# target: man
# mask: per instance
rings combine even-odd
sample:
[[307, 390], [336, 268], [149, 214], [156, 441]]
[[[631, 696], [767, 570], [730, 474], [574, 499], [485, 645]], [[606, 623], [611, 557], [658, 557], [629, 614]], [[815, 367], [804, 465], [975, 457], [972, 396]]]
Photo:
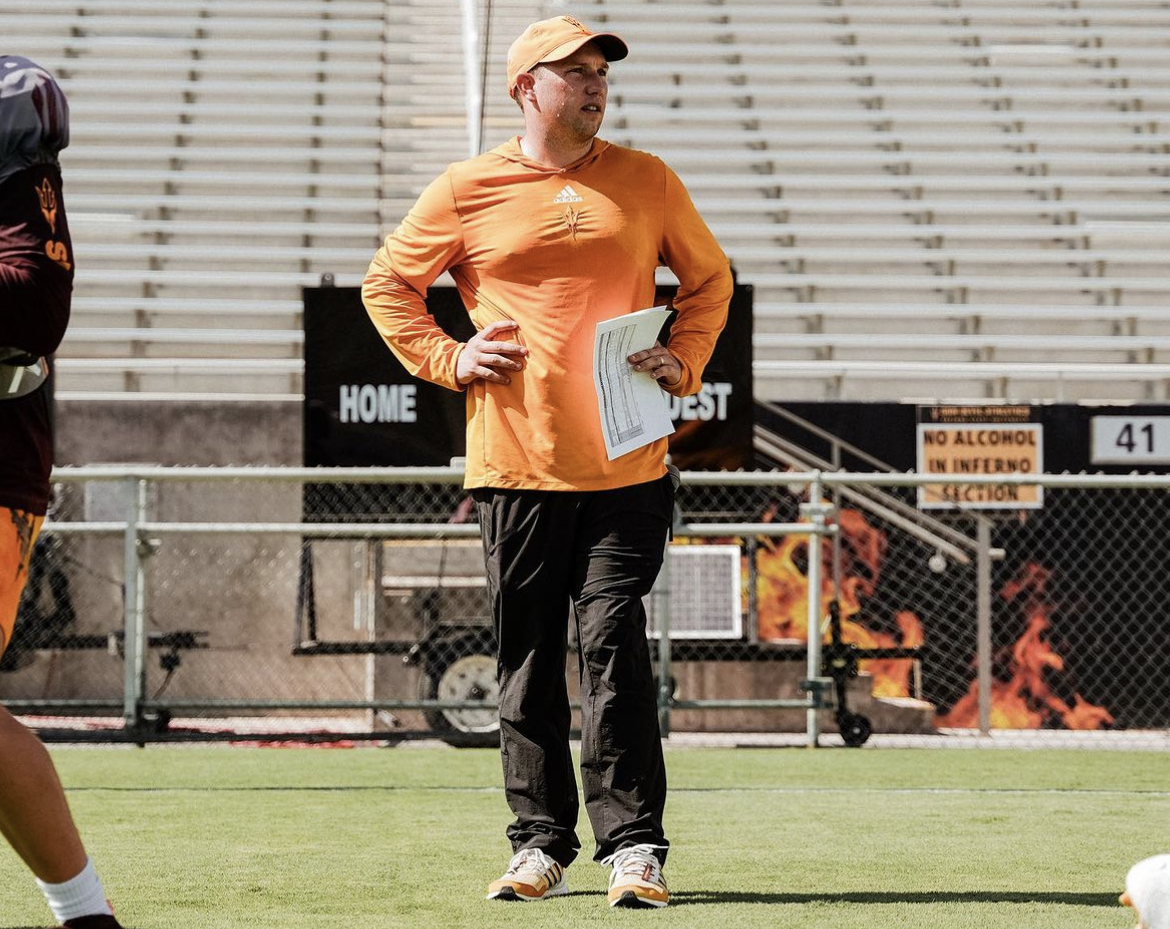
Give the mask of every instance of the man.
[[[451, 166], [431, 185], [374, 257], [362, 291], [367, 311], [391, 349], [412, 373], [468, 394], [466, 485], [477, 505], [498, 646], [501, 746], [506, 796], [516, 820], [507, 829], [514, 854], [506, 873], [489, 886], [488, 899], [536, 901], [568, 892], [564, 871], [579, 852], [577, 791], [569, 746], [570, 712], [564, 669], [570, 603], [580, 645], [582, 782], [596, 845], [595, 859], [611, 866], [609, 904], [663, 907], [670, 897], [661, 872], [669, 848], [663, 827], [666, 781], [642, 602], [661, 566], [672, 517], [673, 490], [663, 438], [608, 461], [594, 392], [593, 345], [596, 323], [653, 305], [657, 265], [669, 265], [680, 281], [668, 346], [656, 343], [628, 356], [629, 363], [677, 396], [695, 394], [726, 315], [733, 285], [728, 263], [678, 179], [658, 158], [596, 139], [605, 111], [609, 62], [627, 57], [627, 44], [613, 33], [594, 33], [569, 16], [532, 23], [512, 45], [507, 58], [508, 91], [523, 112], [524, 134], [479, 157]], [[478, 332], [465, 343], [454, 342], [425, 311], [424, 294], [443, 271], [450, 271]]]
[[[0, 655], [10, 642], [32, 549], [46, 512], [52, 456], [52, 435], [47, 390], [48, 356], [60, 345], [69, 317], [73, 275], [72, 248], [62, 197], [58, 152], [68, 144], [68, 107], [62, 91], [48, 72], [20, 56], [0, 56]], [[0, 831], [33, 872], [56, 918], [70, 929], [120, 929], [79, 836], [49, 754], [39, 740], [4, 709], [0, 707]]]

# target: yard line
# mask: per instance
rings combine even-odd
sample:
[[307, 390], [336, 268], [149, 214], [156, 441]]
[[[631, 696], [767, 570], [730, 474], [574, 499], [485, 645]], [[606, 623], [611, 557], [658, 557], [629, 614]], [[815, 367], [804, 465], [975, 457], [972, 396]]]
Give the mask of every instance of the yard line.
[[[1160, 789], [1076, 788], [1047, 787], [1041, 788], [952, 787], [835, 787], [737, 786], [714, 786], [710, 787], [671, 787], [672, 794], [714, 794], [757, 793], [787, 795], [849, 795], [868, 794], [891, 795], [980, 795], [1059, 796], [1078, 795], [1112, 797], [1137, 797], [1170, 798], [1170, 790]], [[187, 785], [171, 786], [116, 786], [91, 785], [66, 787], [68, 793], [131, 793], [154, 794], [195, 793], [297, 793], [397, 792], [482, 794], [499, 792], [500, 786], [398, 785], [306, 785], [206, 786]]]

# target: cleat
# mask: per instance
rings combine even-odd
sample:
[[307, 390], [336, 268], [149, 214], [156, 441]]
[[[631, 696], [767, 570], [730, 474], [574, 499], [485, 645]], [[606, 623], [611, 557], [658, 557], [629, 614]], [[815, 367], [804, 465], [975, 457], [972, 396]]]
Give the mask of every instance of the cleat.
[[643, 844], [621, 849], [603, 860], [602, 864], [612, 866], [607, 897], [610, 907], [639, 908], [658, 908], [666, 906], [669, 901], [669, 892], [661, 872], [661, 865], [654, 852], [657, 846]]
[[552, 859], [540, 848], [524, 848], [514, 855], [505, 874], [490, 884], [485, 899], [531, 902], [566, 894], [568, 890], [564, 867]]
[[64, 922], [62, 929], [122, 929], [121, 925], [114, 916], [105, 914], [76, 917]]

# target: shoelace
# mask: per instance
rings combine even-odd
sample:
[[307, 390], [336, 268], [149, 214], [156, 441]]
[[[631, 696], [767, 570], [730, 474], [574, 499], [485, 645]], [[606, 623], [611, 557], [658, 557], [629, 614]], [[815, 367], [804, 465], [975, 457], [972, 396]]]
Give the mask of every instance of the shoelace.
[[527, 848], [520, 851], [513, 857], [508, 870], [508, 874], [516, 874], [522, 870], [529, 864], [530, 860], [534, 860], [542, 872], [550, 871], [554, 862], [540, 848]]
[[603, 860], [601, 864], [612, 866], [614, 876], [634, 875], [641, 877], [645, 872], [646, 866], [650, 866], [649, 880], [654, 883], [661, 883], [660, 863], [654, 852], [662, 847], [649, 844], [641, 844], [621, 849]]

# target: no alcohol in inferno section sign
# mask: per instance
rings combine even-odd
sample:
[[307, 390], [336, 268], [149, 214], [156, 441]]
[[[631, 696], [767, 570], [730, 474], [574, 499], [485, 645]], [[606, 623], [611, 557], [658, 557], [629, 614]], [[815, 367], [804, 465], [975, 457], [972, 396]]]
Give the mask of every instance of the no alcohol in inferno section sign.
[[[917, 428], [918, 470], [925, 475], [996, 476], [1042, 474], [1042, 424], [1024, 421], [1030, 412], [1027, 407], [936, 407], [921, 411]], [[967, 483], [957, 480], [953, 483], [930, 484], [919, 488], [918, 503], [922, 509], [1037, 509], [1043, 506], [1043, 487], [1017, 484]]]

